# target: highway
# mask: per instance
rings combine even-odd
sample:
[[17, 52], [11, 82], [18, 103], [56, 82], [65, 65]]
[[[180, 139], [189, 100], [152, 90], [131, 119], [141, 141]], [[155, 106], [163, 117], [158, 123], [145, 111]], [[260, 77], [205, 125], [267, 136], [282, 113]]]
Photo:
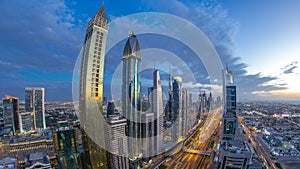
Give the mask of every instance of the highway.
[[190, 169], [196, 169], [200, 168], [207, 167], [211, 161], [211, 157], [203, 155], [183, 152], [182, 150], [187, 141], [191, 139], [191, 143], [184, 148], [190, 149], [194, 149], [204, 151], [208, 149], [209, 144], [211, 140], [216, 139], [212, 135], [216, 130], [217, 126], [221, 123], [219, 123], [222, 117], [221, 108], [209, 113], [208, 117], [199, 124], [197, 126], [183, 141], [178, 143], [172, 148], [163, 154], [163, 156], [157, 161], [152, 164], [148, 169], [155, 169], [162, 165], [162, 164], [168, 168], [173, 169], [185, 169], [183, 168]]

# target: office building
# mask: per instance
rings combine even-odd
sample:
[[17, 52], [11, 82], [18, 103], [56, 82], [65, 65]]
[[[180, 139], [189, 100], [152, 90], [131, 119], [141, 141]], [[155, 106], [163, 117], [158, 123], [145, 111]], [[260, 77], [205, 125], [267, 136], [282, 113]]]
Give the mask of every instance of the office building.
[[58, 124], [57, 128], [53, 130], [53, 140], [57, 156], [57, 160], [60, 168], [63, 169], [67, 169], [71, 168], [74, 169], [78, 169], [82, 167], [79, 149], [78, 135], [79, 130], [75, 130], [75, 128], [67, 122], [65, 121], [59, 121]]
[[233, 72], [226, 69], [227, 70], [223, 70], [223, 99], [224, 103], [222, 125], [223, 123], [222, 130], [222, 135], [221, 140], [234, 140], [236, 132], [237, 125], [236, 106], [236, 86], [234, 83], [234, 77]]
[[[109, 21], [105, 11], [103, 4], [93, 18], [89, 21], [86, 29], [86, 33], [85, 37], [81, 63], [80, 86], [80, 98], [79, 105], [83, 146], [84, 168], [93, 169], [99, 169], [107, 168], [106, 158], [106, 154], [105, 150], [100, 147], [99, 144], [105, 146], [104, 139], [104, 129], [103, 124], [99, 124], [99, 118], [95, 118], [104, 115], [102, 104], [103, 106], [103, 85], [104, 67], [105, 55], [106, 41], [108, 33], [109, 25]], [[99, 141], [99, 143], [95, 143], [93, 140]], [[91, 111], [91, 106], [95, 107]]]
[[155, 139], [154, 135], [155, 131], [154, 124], [155, 119], [154, 117], [154, 113], [148, 112], [142, 112], [141, 115], [141, 129], [143, 141], [142, 150], [143, 156], [147, 158], [150, 157], [154, 156], [156, 152]]
[[220, 149], [221, 153], [219, 158], [220, 164], [220, 169], [228, 169], [235, 168], [246, 169], [251, 162], [251, 160], [253, 153], [254, 153], [252, 148], [251, 148], [247, 142], [240, 141], [236, 140], [230, 140], [226, 142], [225, 143], [224, 141], [222, 145], [220, 145]]
[[129, 169], [129, 161], [127, 157], [126, 156], [128, 153], [128, 140], [126, 136], [126, 131], [127, 119], [123, 118], [118, 115], [110, 115], [107, 120], [108, 125], [106, 131], [107, 131], [106, 142], [107, 147], [108, 145], [109, 152], [107, 152], [108, 168], [111, 169]]
[[21, 112], [19, 116], [20, 126], [20, 132], [24, 134], [25, 134], [33, 130], [34, 130], [34, 112], [22, 112], [22, 114]]
[[34, 128], [37, 129], [45, 129], [46, 127], [45, 116], [45, 112], [44, 101], [45, 97], [44, 88], [25, 88], [25, 111], [28, 112], [33, 112], [34, 114]]
[[182, 128], [181, 126], [182, 130], [181, 132], [183, 133], [181, 134], [184, 138], [186, 135], [188, 130], [187, 127], [187, 120], [188, 106], [188, 102], [187, 104], [188, 98], [187, 91], [186, 89], [182, 89], [181, 102], [182, 103], [181, 110], [182, 114], [181, 112], [182, 118], [181, 116], [182, 122]]
[[141, 100], [140, 96], [141, 88], [141, 80], [140, 75], [141, 67], [140, 62], [141, 64], [141, 55], [140, 46], [137, 38], [134, 33], [130, 33], [126, 42], [123, 53], [122, 61], [123, 65], [122, 78], [122, 113], [127, 119], [127, 135], [129, 138], [128, 145], [130, 164], [130, 168], [137, 168], [139, 164], [139, 159], [141, 156], [141, 144], [139, 139], [141, 135], [140, 124], [140, 114]]
[[107, 116], [112, 115], [114, 115], [115, 111], [115, 105], [113, 101], [109, 101], [107, 107]]
[[153, 77], [153, 85], [152, 98], [151, 96], [152, 102], [152, 110], [154, 117], [154, 135], [152, 136], [155, 136], [155, 151], [158, 155], [162, 150], [163, 134], [163, 123], [164, 111], [163, 106], [162, 89], [159, 70], [155, 69], [154, 68]]
[[20, 128], [19, 127], [19, 99], [16, 97], [14, 97], [6, 95], [5, 96], [2, 100], [3, 102], [3, 111], [4, 127], [2, 128], [9, 129], [10, 129], [14, 135], [18, 132]]
[[226, 169], [237, 168], [246, 169], [251, 162], [252, 156], [254, 152], [252, 147], [249, 146], [248, 142], [236, 139], [237, 118], [236, 113], [236, 86], [234, 83], [234, 76], [232, 71], [229, 71], [227, 67], [226, 70], [223, 70], [223, 102], [224, 100], [223, 106], [224, 106], [223, 110], [222, 125], [221, 142], [220, 146], [219, 167], [221, 169]]
[[178, 140], [182, 135], [182, 81], [181, 77], [176, 76], [174, 79], [172, 86], [173, 86], [173, 101], [172, 105], [173, 105], [171, 116], [171, 121], [173, 122], [172, 129], [172, 138], [173, 142], [177, 142]]

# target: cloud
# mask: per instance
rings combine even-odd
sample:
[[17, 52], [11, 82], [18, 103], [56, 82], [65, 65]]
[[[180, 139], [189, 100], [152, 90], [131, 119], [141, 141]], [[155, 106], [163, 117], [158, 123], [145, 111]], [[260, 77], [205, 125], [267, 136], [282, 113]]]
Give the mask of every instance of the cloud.
[[[261, 73], [255, 74], [249, 74], [246, 69], [248, 65], [241, 61], [241, 57], [239, 57], [236, 49], [237, 47], [235, 40], [235, 37], [239, 31], [240, 27], [238, 22], [228, 16], [227, 10], [222, 7], [219, 3], [213, 0], [211, 1], [203, 1], [199, 2], [194, 0], [187, 0], [184, 4], [178, 0], [172, 0], [166, 1], [154, 0], [145, 2], [155, 11], [165, 12], [179, 16], [184, 18], [190, 21], [197, 26], [200, 30], [204, 32], [209, 39], [211, 40], [217, 51], [223, 64], [223, 65], [228, 64], [230, 69], [234, 71], [235, 77], [235, 82], [237, 85], [240, 99], [246, 99], [251, 97], [253, 100], [257, 96], [255, 92], [252, 91], [264, 91], [281, 90], [286, 89], [286, 85], [280, 85], [269, 83], [277, 79], [277, 77], [265, 76], [261, 75]], [[197, 70], [195, 73], [198, 74]]]
[[298, 62], [296, 61], [293, 62], [281, 68], [282, 72], [283, 70], [282, 74], [289, 74], [294, 73], [294, 71], [293, 73], [294, 69], [298, 68], [298, 64], [297, 66]]
[[[62, 73], [67, 74], [71, 77], [74, 64], [77, 56], [81, 47], [83, 36], [82, 25], [78, 24], [75, 25], [75, 19], [72, 10], [68, 8], [63, 0], [46, 0], [44, 1], [35, 0], [31, 1], [0, 1], [0, 9], [1, 13], [0, 18], [0, 35], [1, 39], [0, 44], [0, 86], [0, 94], [12, 91], [7, 89], [9, 84], [14, 84], [14, 90], [21, 91], [27, 86], [32, 86], [35, 84], [39, 86], [48, 87], [56, 85], [62, 88], [60, 79], [53, 78], [49, 83], [43, 83], [47, 78], [47, 73], [53, 74], [54, 73], [56, 77], [60, 77]], [[52, 89], [46, 93], [56, 93], [61, 100], [71, 99], [71, 89], [64, 92], [64, 98], [60, 98], [59, 94]], [[24, 78], [22, 73], [29, 70], [34, 71], [31, 75]], [[69, 81], [69, 83], [69, 89], [71, 86]], [[39, 76], [43, 74], [46, 76]], [[18, 95], [24, 96], [19, 93]]]

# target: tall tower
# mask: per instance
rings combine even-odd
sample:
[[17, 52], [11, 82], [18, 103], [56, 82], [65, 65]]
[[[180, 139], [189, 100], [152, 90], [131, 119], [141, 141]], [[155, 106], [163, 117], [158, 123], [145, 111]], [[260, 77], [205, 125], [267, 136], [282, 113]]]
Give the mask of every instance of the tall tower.
[[28, 112], [33, 112], [34, 114], [34, 127], [35, 129], [39, 129], [46, 128], [45, 115], [44, 99], [45, 100], [44, 88], [25, 88], [25, 111]]
[[228, 70], [228, 68], [225, 70], [223, 70], [223, 94], [224, 106], [223, 111], [224, 109], [223, 116], [223, 121], [222, 140], [234, 140], [235, 135], [236, 131], [237, 122], [236, 109], [236, 86], [234, 83], [234, 77], [233, 72]]
[[159, 70], [155, 69], [153, 73], [153, 80], [152, 105], [152, 111], [154, 115], [155, 120], [154, 123], [154, 134], [156, 137], [155, 144], [156, 148], [155, 152], [158, 153], [161, 151], [162, 147], [163, 135], [162, 137], [163, 127], [163, 115], [164, 117], [163, 111], [164, 113], [163, 104], [162, 89]]
[[141, 146], [138, 140], [141, 136], [140, 129], [140, 108], [141, 104], [140, 95], [141, 88], [140, 69], [141, 57], [140, 46], [136, 36], [134, 33], [129, 33], [127, 41], [124, 48], [122, 60], [123, 64], [122, 87], [122, 110], [123, 114], [127, 119], [127, 136], [129, 137], [128, 144], [129, 156], [131, 168], [134, 168], [137, 160], [141, 154], [140, 147]]
[[[86, 132], [89, 130], [93, 130], [93, 128], [88, 121], [93, 120], [94, 123], [98, 123], [94, 117], [103, 115], [102, 103], [103, 97], [103, 86], [104, 64], [106, 43], [107, 35], [108, 35], [109, 21], [105, 12], [103, 4], [102, 7], [98, 10], [96, 14], [89, 22], [86, 31], [82, 56], [81, 68], [80, 83], [80, 101], [79, 105], [81, 125], [83, 133], [82, 132], [82, 137], [84, 153], [84, 167], [90, 169], [107, 168], [106, 157], [106, 152], [90, 138]], [[97, 132], [95, 131], [89, 134], [94, 134], [100, 141], [103, 140], [103, 146], [104, 144], [104, 140], [100, 138], [104, 138], [104, 129], [100, 126], [105, 124], [100, 124], [99, 130], [97, 127]], [[93, 103], [97, 103], [97, 107], [99, 108], [99, 111], [91, 110], [87, 105]]]
[[6, 95], [5, 96], [2, 101], [3, 101], [3, 112], [4, 124], [4, 128], [10, 128], [14, 135], [15, 135], [20, 128], [19, 127], [19, 99], [16, 97], [14, 97]]
[[175, 78], [174, 76], [173, 89], [173, 108], [171, 120], [173, 122], [172, 129], [172, 138], [173, 142], [177, 142], [177, 141], [182, 135], [182, 97], [181, 98], [182, 92], [182, 78], [177, 76]]

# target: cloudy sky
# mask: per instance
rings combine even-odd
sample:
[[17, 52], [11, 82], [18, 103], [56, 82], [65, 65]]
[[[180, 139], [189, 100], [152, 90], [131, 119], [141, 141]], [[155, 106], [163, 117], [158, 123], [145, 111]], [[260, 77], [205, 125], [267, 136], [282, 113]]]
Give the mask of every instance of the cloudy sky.
[[[188, 0], [184, 1], [174, 0], [131, 0], [123, 1], [111, 0], [104, 3], [106, 12], [112, 22], [119, 17], [141, 12], [161, 12], [171, 14], [183, 18], [197, 26], [209, 39], [219, 55], [223, 65], [229, 64], [229, 68], [234, 71], [238, 88], [240, 100], [299, 100], [300, 96], [300, 47], [300, 20], [299, 1], [284, 2], [280, 0], [252, 1], [204, 1]], [[24, 98], [24, 87], [46, 87], [46, 99], [50, 101], [57, 100], [72, 101], [72, 76], [75, 63], [82, 46], [87, 22], [97, 11], [103, 2], [98, 0], [75, 1], [71, 0], [31, 0], [27, 1], [3, 0], [0, 5], [0, 96], [8, 94]], [[111, 79], [110, 63], [115, 55], [107, 57], [106, 64], [106, 79]], [[139, 37], [143, 47], [147, 46], [149, 35]], [[205, 86], [205, 80], [193, 85], [199, 86]], [[170, 47], [157, 44], [157, 46], [172, 51]], [[187, 64], [192, 67], [196, 66], [187, 60]], [[199, 61], [199, 70], [204, 67]], [[163, 41], [163, 37], [155, 37], [155, 38]], [[172, 42], [173, 47], [179, 42]], [[204, 80], [207, 74], [203, 73]], [[188, 51], [187, 48], [181, 51]], [[120, 42], [120, 46], [124, 45]]]

